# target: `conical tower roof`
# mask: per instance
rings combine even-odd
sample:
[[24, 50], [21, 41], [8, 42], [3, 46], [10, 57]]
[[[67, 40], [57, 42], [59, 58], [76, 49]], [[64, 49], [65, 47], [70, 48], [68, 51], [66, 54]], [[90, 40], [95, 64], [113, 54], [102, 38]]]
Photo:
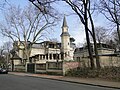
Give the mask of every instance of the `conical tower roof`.
[[64, 15], [63, 23], [62, 27], [69, 27], [67, 25], [66, 18]]

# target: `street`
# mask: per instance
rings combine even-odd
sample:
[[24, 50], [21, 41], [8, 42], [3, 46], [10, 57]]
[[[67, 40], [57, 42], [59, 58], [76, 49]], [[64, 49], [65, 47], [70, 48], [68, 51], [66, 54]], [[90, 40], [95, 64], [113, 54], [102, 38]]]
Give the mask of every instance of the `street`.
[[0, 74], [0, 90], [120, 90], [118, 89], [113, 89], [101, 87], [93, 86], [86, 85], [73, 83], [66, 82], [53, 80], [47, 79], [38, 78], [25, 76], [19, 76], [7, 74]]

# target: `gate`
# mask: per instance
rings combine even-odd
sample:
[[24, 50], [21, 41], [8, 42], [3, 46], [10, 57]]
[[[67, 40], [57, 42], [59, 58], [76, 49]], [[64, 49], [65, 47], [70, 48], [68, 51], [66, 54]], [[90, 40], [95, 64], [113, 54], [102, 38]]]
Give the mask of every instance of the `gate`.
[[35, 73], [35, 64], [33, 63], [29, 64], [31, 63], [27, 64], [27, 72], [34, 73]]

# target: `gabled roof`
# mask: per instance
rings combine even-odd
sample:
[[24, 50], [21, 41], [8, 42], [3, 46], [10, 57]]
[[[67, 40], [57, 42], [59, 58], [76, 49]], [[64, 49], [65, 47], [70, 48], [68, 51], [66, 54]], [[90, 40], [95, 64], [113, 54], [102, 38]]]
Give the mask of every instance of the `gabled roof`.
[[14, 59], [23, 59], [21, 58], [16, 54], [14, 55], [13, 56], [11, 59], [13, 60]]

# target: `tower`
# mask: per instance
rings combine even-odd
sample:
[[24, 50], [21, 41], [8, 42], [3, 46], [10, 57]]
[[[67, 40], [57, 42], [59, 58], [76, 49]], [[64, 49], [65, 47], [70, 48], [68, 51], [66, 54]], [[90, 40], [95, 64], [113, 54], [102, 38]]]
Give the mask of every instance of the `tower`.
[[70, 60], [69, 56], [70, 54], [70, 35], [68, 31], [68, 26], [66, 21], [66, 17], [64, 16], [62, 28], [61, 41], [61, 51], [64, 55], [64, 60]]

